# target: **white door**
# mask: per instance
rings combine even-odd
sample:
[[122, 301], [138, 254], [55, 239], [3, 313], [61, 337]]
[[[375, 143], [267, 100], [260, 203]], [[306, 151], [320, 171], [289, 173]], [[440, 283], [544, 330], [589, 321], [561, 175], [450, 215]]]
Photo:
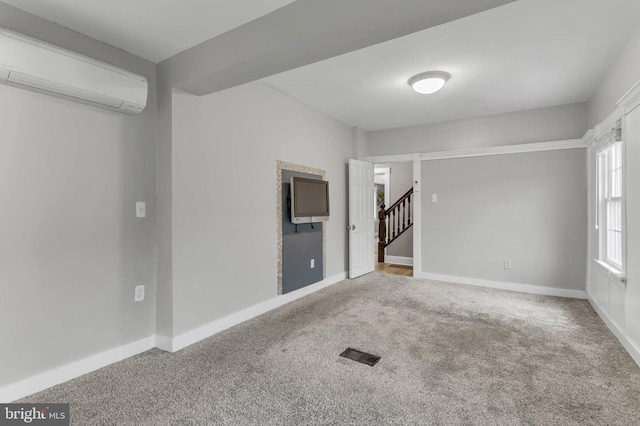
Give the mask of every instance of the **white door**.
[[370, 272], [374, 271], [374, 218], [372, 213], [374, 208], [374, 168], [372, 163], [356, 160], [349, 160], [349, 274], [349, 278], [355, 278]]

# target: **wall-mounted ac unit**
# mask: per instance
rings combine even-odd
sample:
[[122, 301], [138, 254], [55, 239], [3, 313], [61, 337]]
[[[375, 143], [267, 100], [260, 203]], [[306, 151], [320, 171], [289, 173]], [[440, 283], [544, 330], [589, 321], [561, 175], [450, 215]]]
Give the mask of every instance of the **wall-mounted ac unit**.
[[110, 65], [18, 33], [0, 28], [0, 82], [19, 87], [26, 87], [39, 92], [129, 114], [140, 114], [146, 106], [148, 87], [147, 80], [143, 77]]

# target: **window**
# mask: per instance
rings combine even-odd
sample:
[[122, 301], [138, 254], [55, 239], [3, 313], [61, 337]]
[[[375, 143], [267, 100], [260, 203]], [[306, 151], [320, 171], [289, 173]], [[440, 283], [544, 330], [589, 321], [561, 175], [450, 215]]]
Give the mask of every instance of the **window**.
[[623, 149], [620, 130], [620, 121], [618, 126], [599, 143], [597, 160], [598, 198], [598, 218], [596, 226], [599, 230], [600, 250], [600, 260], [621, 271], [623, 270], [624, 249], [623, 196]]

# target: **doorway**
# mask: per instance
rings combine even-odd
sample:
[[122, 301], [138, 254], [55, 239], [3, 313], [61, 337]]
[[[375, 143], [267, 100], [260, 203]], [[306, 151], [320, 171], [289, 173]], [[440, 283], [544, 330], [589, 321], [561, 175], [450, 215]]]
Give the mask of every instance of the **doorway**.
[[[375, 180], [377, 192], [384, 187], [384, 196], [379, 198], [384, 200], [385, 209], [388, 210], [410, 190], [414, 187], [414, 165], [412, 160], [403, 162], [383, 163], [375, 164]], [[376, 254], [376, 270], [403, 275], [412, 275], [413, 255], [413, 230], [409, 228], [391, 242], [385, 249], [384, 262], [379, 262]], [[378, 249], [379, 235], [378, 229], [379, 225], [378, 214], [380, 206], [376, 197], [376, 236], [375, 241], [376, 253]], [[404, 219], [413, 218], [414, 206], [408, 202], [413, 200], [414, 204], [417, 198], [406, 202], [407, 211], [403, 213]], [[387, 224], [387, 237], [389, 237], [389, 224]]]

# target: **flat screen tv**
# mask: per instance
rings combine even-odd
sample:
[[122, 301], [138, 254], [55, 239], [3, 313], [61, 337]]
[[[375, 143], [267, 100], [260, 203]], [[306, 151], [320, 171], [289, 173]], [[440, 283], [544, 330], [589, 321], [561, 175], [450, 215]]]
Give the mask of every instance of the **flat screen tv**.
[[291, 222], [295, 224], [320, 222], [329, 220], [330, 211], [329, 204], [329, 185], [327, 181], [297, 177], [292, 177], [290, 182], [291, 186]]

